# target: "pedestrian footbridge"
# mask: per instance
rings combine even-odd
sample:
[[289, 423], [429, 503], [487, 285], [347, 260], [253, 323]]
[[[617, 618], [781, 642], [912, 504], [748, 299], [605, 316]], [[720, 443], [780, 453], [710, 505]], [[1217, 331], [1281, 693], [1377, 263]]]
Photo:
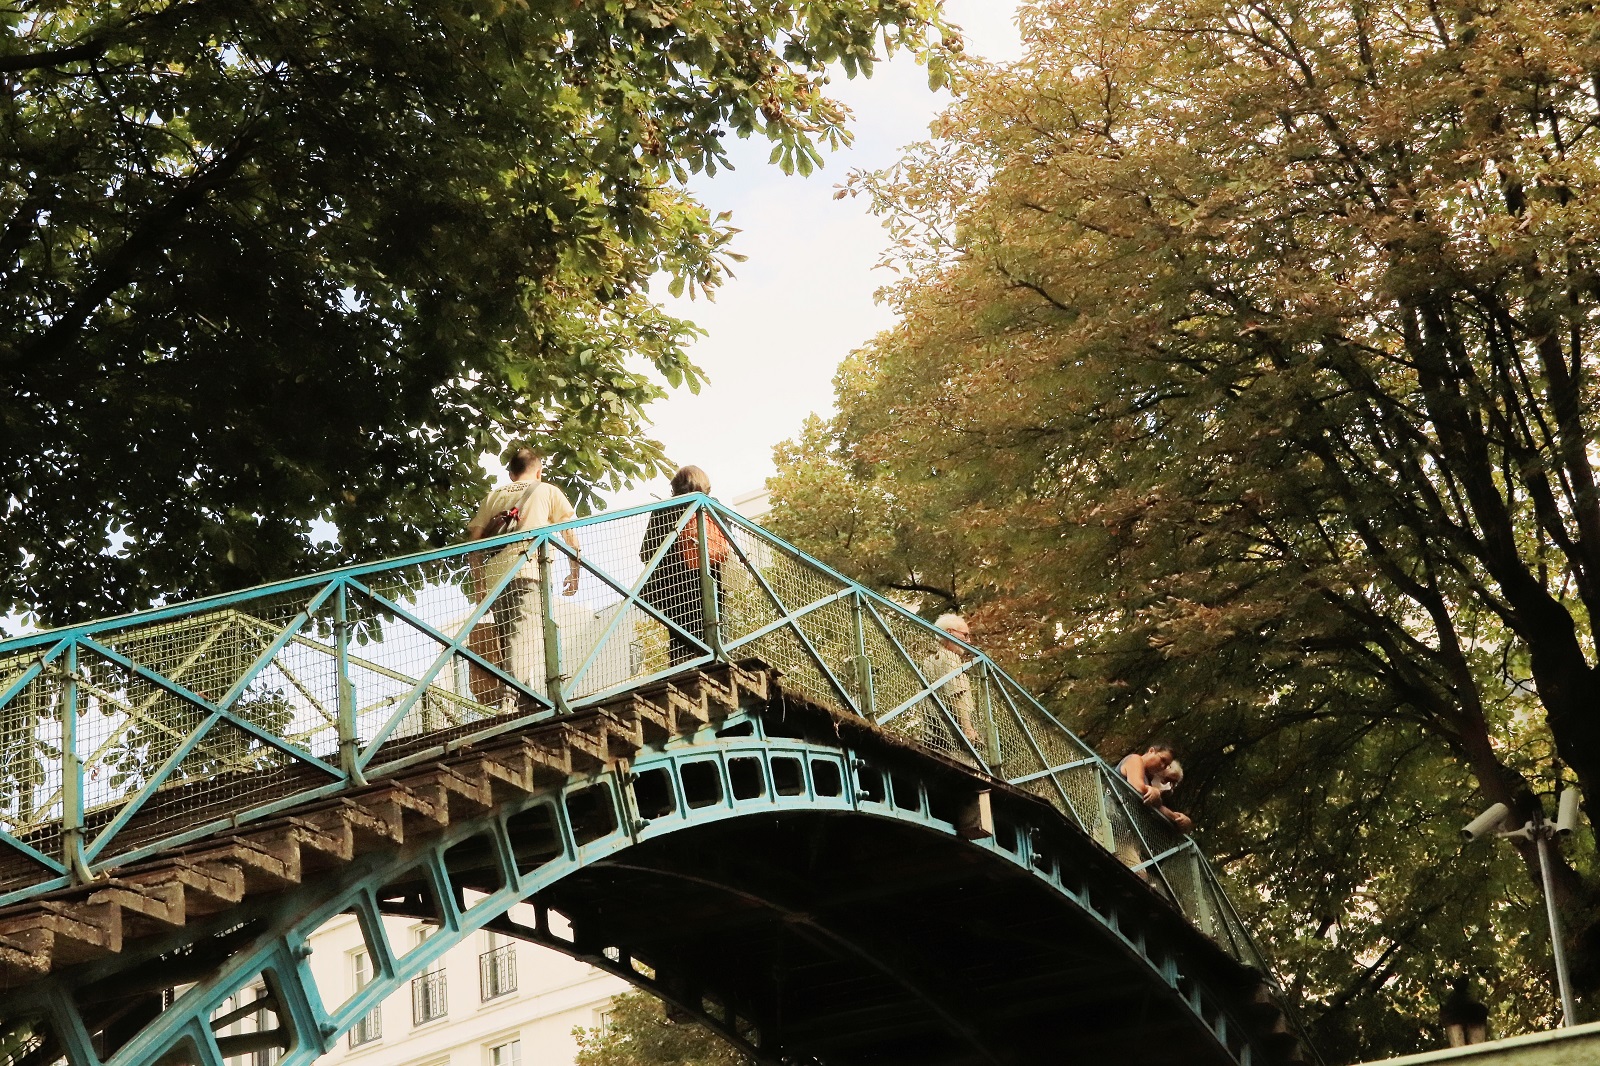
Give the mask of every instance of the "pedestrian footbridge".
[[[937, 630], [701, 496], [0, 642], [0, 1066], [304, 1066], [324, 1054], [464, 937], [486, 928], [553, 947], [621, 976], [721, 1032], [761, 1064], [994, 1064], [1123, 1062], [1252, 1066], [1307, 1061], [1289, 1007], [1202, 854], [985, 655], [942, 650]], [[362, 988], [319, 986], [309, 961], [313, 933], [346, 913], [358, 916], [372, 968]], [[511, 611], [503, 588], [481, 589], [473, 549], [518, 551], [543, 577]], [[558, 594], [573, 559], [582, 567], [577, 596]], [[397, 934], [421, 921], [433, 932], [420, 942]], [[645, 540], [652, 514], [670, 535]]]

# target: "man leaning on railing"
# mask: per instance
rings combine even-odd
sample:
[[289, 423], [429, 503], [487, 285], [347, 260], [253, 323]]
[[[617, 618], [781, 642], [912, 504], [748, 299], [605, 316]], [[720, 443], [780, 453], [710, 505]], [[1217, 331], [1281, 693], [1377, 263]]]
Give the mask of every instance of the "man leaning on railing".
[[[524, 560], [527, 544], [513, 543], [486, 559], [484, 551], [472, 554], [472, 598], [479, 602], [513, 570], [517, 572], [497, 597], [492, 606], [493, 622], [486, 619], [475, 628], [469, 642], [471, 649], [520, 682], [538, 687], [543, 680], [542, 620], [538, 594], [539, 564], [531, 554]], [[518, 446], [506, 464], [511, 480], [492, 489], [467, 527], [467, 538], [473, 540], [531, 530], [571, 520], [575, 515], [574, 507], [558, 487], [542, 481], [543, 457], [530, 446]], [[497, 692], [504, 710], [515, 709], [517, 693], [508, 686], [500, 686], [489, 672], [478, 669], [473, 674], [471, 685], [474, 698], [489, 703]], [[570, 597], [577, 592], [580, 572], [579, 541], [574, 531], [566, 530], [562, 537], [573, 550], [562, 593]]]

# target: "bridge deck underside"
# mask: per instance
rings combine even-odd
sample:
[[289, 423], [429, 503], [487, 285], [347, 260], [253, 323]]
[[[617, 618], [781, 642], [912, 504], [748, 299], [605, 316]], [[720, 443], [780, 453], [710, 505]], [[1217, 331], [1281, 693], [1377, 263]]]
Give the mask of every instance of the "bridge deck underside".
[[569, 916], [581, 936], [627, 945], [638, 959], [671, 959], [676, 973], [702, 976], [705, 986], [739, 998], [729, 1006], [767, 1026], [787, 1052], [839, 1063], [967, 1064], [1108, 1061], [1121, 1048], [1137, 1046], [1141, 1063], [1222, 1063], [1171, 989], [1153, 988], [1150, 973], [1051, 893], [980, 853], [908, 826], [838, 815], [789, 815], [762, 821], [726, 823], [638, 846], [622, 860], [590, 867], [540, 895]]

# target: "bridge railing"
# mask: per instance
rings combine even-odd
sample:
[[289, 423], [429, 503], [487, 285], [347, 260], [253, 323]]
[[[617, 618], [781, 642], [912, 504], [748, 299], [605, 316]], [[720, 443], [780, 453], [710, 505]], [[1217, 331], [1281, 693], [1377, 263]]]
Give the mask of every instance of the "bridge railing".
[[[782, 670], [785, 682], [816, 702], [864, 718], [921, 746], [1041, 796], [1170, 898], [1195, 924], [1239, 959], [1269, 972], [1204, 858], [1190, 839], [1148, 808], [1118, 774], [978, 649], [959, 644], [903, 607], [858, 585], [705, 496], [690, 496], [564, 524], [0, 642], [0, 904], [26, 899], [232, 824], [260, 818], [438, 754], [440, 743], [483, 738], [602, 701], [621, 691], [700, 663], [757, 656]], [[562, 582], [576, 563], [578, 593], [562, 596]]]

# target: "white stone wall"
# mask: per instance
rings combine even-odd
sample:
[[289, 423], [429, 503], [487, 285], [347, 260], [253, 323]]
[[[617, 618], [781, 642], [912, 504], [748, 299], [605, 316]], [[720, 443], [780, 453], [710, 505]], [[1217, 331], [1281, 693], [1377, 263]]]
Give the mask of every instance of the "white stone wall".
[[[527, 943], [478, 932], [448, 951], [434, 968], [444, 974], [444, 1016], [416, 1022], [411, 982], [380, 1005], [379, 1036], [353, 1047], [349, 1033], [319, 1062], [332, 1066], [348, 1062], [353, 1066], [570, 1066], [578, 1049], [573, 1029], [599, 1025], [613, 997], [629, 988], [623, 981], [559, 953]], [[355, 917], [340, 916], [312, 936], [310, 966], [319, 991], [330, 1011], [357, 990], [359, 953], [365, 948]], [[492, 946], [510, 945], [515, 959], [516, 989], [485, 1000], [481, 983], [480, 956]], [[385, 919], [386, 933], [395, 950], [402, 953], [429, 931], [424, 924], [402, 919]], [[268, 1066], [271, 1056], [241, 1056], [228, 1060], [229, 1066]], [[253, 1028], [248, 1019], [228, 1031], [243, 1032]]]

